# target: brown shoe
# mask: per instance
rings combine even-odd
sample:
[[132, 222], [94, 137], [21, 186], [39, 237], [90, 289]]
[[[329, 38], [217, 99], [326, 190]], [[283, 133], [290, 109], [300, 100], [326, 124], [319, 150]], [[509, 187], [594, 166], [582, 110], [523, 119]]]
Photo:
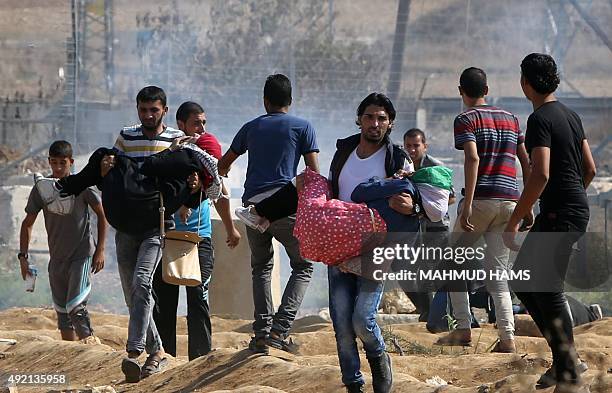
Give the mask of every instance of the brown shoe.
[[446, 335], [437, 340], [433, 345], [448, 346], [471, 346], [471, 329], [457, 329], [452, 331]]
[[506, 340], [498, 340], [498, 341], [491, 351], [491, 352], [498, 353], [517, 353], [515, 343], [513, 339], [508, 339]]

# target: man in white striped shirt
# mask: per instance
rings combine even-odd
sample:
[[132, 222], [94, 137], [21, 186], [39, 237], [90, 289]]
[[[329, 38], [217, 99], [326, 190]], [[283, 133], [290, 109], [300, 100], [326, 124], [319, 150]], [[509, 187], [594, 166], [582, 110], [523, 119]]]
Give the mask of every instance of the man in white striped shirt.
[[[118, 266], [124, 295], [130, 314], [126, 349], [129, 356], [122, 361], [122, 370], [128, 382], [136, 382], [159, 371], [165, 359], [161, 340], [152, 317], [152, 277], [161, 258], [161, 245], [159, 237], [159, 230], [156, 229], [146, 233], [134, 234], [117, 231], [115, 240]], [[149, 86], [142, 89], [137, 96], [137, 109], [141, 124], [123, 128], [114, 145], [114, 150], [119, 154], [126, 155], [141, 162], [148, 156], [169, 148], [175, 138], [184, 136], [183, 132], [166, 126], [162, 121], [168, 110], [166, 103], [166, 95], [160, 87]], [[102, 171], [107, 171], [114, 166], [114, 156], [105, 156], [101, 163]], [[145, 350], [149, 355], [141, 368], [138, 358]]]

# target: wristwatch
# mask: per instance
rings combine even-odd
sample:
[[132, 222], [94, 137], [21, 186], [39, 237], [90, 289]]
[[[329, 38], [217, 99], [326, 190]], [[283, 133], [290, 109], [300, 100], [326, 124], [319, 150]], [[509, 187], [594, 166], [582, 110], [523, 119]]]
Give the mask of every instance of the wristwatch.
[[29, 254], [28, 253], [20, 252], [17, 254], [17, 258], [20, 260], [22, 258], [26, 259], [26, 261], [29, 257]]
[[413, 214], [416, 215], [417, 215], [421, 212], [421, 208], [419, 204], [417, 203], [416, 202], [413, 206], [413, 212], [414, 210]]

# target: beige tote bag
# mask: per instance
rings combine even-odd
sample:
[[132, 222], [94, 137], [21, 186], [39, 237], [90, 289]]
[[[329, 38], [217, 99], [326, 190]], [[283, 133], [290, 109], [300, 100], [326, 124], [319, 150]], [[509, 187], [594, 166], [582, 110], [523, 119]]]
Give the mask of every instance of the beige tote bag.
[[[176, 285], [193, 286], [197, 286], [202, 283], [198, 251], [198, 245], [202, 238], [198, 235], [200, 227], [201, 216], [199, 212], [197, 232], [181, 231], [171, 231], [165, 232], [164, 221], [164, 214], [163, 197], [160, 191], [160, 237], [162, 241], [162, 279], [167, 283]], [[200, 206], [202, 201], [202, 191], [200, 191]]]

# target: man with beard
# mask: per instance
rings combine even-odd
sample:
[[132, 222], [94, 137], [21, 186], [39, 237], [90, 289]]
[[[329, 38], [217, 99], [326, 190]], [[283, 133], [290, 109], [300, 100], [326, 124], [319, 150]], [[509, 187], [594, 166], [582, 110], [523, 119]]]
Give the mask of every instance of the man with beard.
[[[161, 340], [152, 317], [152, 285], [153, 275], [162, 255], [159, 228], [137, 235], [116, 231], [115, 241], [118, 267], [125, 299], [130, 314], [126, 348], [128, 356], [122, 361], [122, 370], [128, 382], [136, 382], [159, 371], [165, 359]], [[168, 110], [165, 93], [161, 88], [154, 86], [147, 86], [139, 92], [136, 99], [138, 114], [141, 124], [123, 128], [118, 137], [113, 148], [116, 152], [133, 158], [140, 164], [146, 157], [169, 148], [175, 138], [184, 136], [184, 132], [165, 126], [163, 119]], [[101, 163], [101, 170], [106, 173], [114, 164], [114, 156], [105, 156]], [[145, 350], [149, 355], [141, 368], [138, 358]]]
[[[383, 293], [383, 282], [375, 281], [349, 272], [341, 265], [328, 267], [329, 297], [330, 312], [336, 339], [337, 348], [343, 383], [349, 392], [364, 392], [364, 379], [360, 369], [360, 360], [356, 337], [361, 340], [371, 369], [373, 389], [374, 393], [385, 393], [391, 391], [392, 381], [392, 370], [390, 357], [385, 351], [385, 346], [381, 331], [376, 321], [376, 316]], [[337, 150], [332, 160], [329, 178], [332, 190], [332, 197], [345, 201], [352, 202], [351, 195], [355, 187], [373, 177], [386, 178], [392, 176], [400, 170], [412, 171], [412, 165], [403, 149], [393, 144], [389, 137], [396, 112], [389, 98], [380, 93], [371, 93], [358, 106], [356, 123], [360, 129], [359, 133], [337, 141]], [[416, 213], [410, 194], [402, 193], [388, 198], [389, 207], [402, 214], [411, 215]]]

